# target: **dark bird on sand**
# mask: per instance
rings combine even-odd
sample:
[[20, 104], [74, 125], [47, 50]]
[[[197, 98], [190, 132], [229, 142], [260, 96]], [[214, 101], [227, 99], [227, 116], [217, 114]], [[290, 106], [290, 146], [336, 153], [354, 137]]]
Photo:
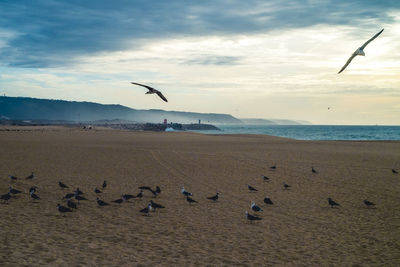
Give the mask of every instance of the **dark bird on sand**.
[[31, 186], [29, 190], [29, 193], [33, 192], [34, 194], [36, 192], [37, 188], [36, 186]]
[[291, 186], [285, 183], [283, 183], [284, 189], [287, 189], [291, 187]]
[[120, 204], [124, 202], [124, 198], [119, 198], [121, 199], [117, 199], [112, 201], [111, 202], [115, 203]]
[[11, 175], [7, 176], [10, 178], [11, 182], [17, 180], [18, 178], [18, 177]]
[[8, 203], [8, 202], [11, 198], [11, 196], [9, 192], [6, 194], [0, 195], [0, 199], [3, 200], [3, 203]]
[[66, 188], [70, 188], [69, 187], [60, 181], [58, 182], [59, 186], [63, 189]]
[[397, 173], [399, 172], [394, 169], [392, 169], [392, 173], [395, 174], [399, 174]]
[[75, 196], [75, 193], [68, 193], [62, 198], [65, 199], [69, 199]]
[[193, 194], [187, 191], [186, 191], [184, 187], [181, 188], [181, 193], [185, 196], [192, 196]]
[[330, 198], [328, 198], [328, 202], [332, 209], [334, 206], [341, 206], [336, 202], [334, 201]]
[[40, 197], [37, 195], [32, 191], [31, 190], [30, 195], [31, 199], [34, 200], [40, 200]]
[[312, 166], [312, 173], [317, 173], [317, 172]]
[[17, 194], [22, 193], [22, 191], [15, 189], [10, 186], [9, 189], [9, 193], [14, 195]]
[[247, 185], [248, 188], [250, 192], [259, 191], [257, 189], [249, 185]]
[[364, 203], [367, 207], [374, 206], [376, 205], [374, 203], [367, 200], [364, 200]]
[[148, 216], [149, 216], [149, 212], [152, 210], [152, 206], [150, 202], [148, 205], [148, 206], [140, 210], [140, 212], [144, 213]]
[[187, 195], [186, 199], [189, 204], [195, 203], [199, 203], [197, 201], [188, 196]]
[[250, 222], [251, 223], [253, 222], [251, 221], [259, 220], [263, 219], [261, 218], [250, 214], [246, 211], [245, 213], [246, 217]]
[[264, 175], [262, 177], [264, 181], [269, 181], [270, 179], [270, 178]]
[[152, 207], [154, 211], [158, 208], [166, 208], [160, 204], [156, 203], [151, 200], [150, 201], [151, 207]]
[[76, 190], [74, 192], [79, 195], [85, 194], [78, 188], [76, 188]]
[[35, 177], [33, 172], [32, 171], [30, 175], [25, 178], [27, 179], [33, 179]]
[[207, 197], [207, 199], [211, 200], [215, 201], [214, 202], [218, 200], [219, 196], [219, 192], [217, 192], [216, 195], [209, 197]]
[[270, 167], [270, 169], [275, 170], [277, 167], [275, 163], [274, 165]]
[[166, 102], [168, 102], [168, 101], [164, 95], [158, 90], [149, 86], [133, 82], [130, 83], [132, 84], [144, 87], [148, 89], [148, 93], [147, 91], [146, 94], [152, 94], [156, 93], [160, 98]]
[[361, 56], [365, 56], [365, 54], [364, 50], [367, 45], [381, 34], [384, 30], [383, 28], [381, 31], [380, 31], [371, 38], [360, 47], [354, 52], [353, 53], [350, 57], [345, 64], [338, 73], [339, 75], [342, 71], [346, 70], [345, 69], [355, 57], [359, 55]]
[[94, 191], [96, 194], [102, 193], [102, 191], [101, 191], [97, 188], [95, 188]]
[[104, 190], [106, 188], [107, 184], [105, 180], [104, 181], [102, 185], [102, 189]]
[[263, 211], [258, 205], [256, 205], [254, 201], [252, 201], [251, 206], [250, 206], [252, 210], [256, 212]]
[[273, 203], [271, 199], [267, 197], [264, 198], [264, 203], [269, 205], [273, 205]]
[[154, 191], [151, 187], [147, 186], [140, 186], [139, 189], [143, 190], [147, 190], [151, 192], [154, 196], [155, 198], [160, 192], [161, 194], [161, 190], [159, 186], [156, 186], [156, 188]]
[[139, 190], [141, 191], [133, 198], [137, 198], [141, 199], [143, 196], [143, 190]]
[[59, 204], [57, 204], [58, 211], [61, 213], [72, 212], [72, 211], [71, 209], [66, 207]]
[[96, 199], [99, 206], [106, 206], [110, 204], [102, 200], [97, 197], [97, 199]]
[[126, 201], [130, 199], [134, 198], [136, 197], [130, 194], [124, 194], [123, 193], [122, 198]]
[[74, 202], [70, 199], [68, 199], [67, 202], [67, 206], [70, 208], [77, 209], [77, 206], [75, 202]]
[[78, 199], [78, 202], [82, 200], [89, 200], [84, 197], [80, 195], [76, 192], [75, 192], [74, 196], [77, 201]]

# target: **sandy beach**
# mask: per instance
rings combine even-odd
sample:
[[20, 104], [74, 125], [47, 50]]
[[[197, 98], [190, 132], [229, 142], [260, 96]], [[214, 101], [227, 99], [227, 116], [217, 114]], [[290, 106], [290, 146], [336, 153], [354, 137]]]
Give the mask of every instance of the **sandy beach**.
[[[301, 141], [261, 135], [205, 135], [193, 133], [158, 133], [95, 129], [88, 131], [75, 128], [53, 127], [22, 127], [0, 126], [0, 194], [6, 194], [10, 185], [24, 192], [11, 199], [8, 204], [0, 204], [0, 266], [147, 266], [151, 265], [182, 266], [400, 266], [400, 174], [392, 174], [392, 167], [400, 171], [400, 142], [396, 141]], [[109, 184], [98, 197], [107, 202], [120, 198], [121, 194], [137, 194], [140, 186], [160, 186], [162, 193], [154, 199], [149, 191], [145, 191], [143, 200], [132, 199], [125, 203], [99, 207], [96, 202], [95, 187], [101, 188], [104, 179]], [[57, 203], [66, 204], [62, 197], [77, 187], [81, 189], [89, 200], [79, 203], [77, 211], [63, 215], [56, 208]], [[263, 219], [250, 224], [244, 213], [250, 210], [251, 201], [255, 201], [263, 210], [256, 215]], [[167, 207], [144, 217], [139, 211], [151, 200]], [[188, 204], [180, 191], [183, 185], [199, 203]], [[32, 203], [28, 193], [30, 186], [38, 186], [37, 194], [42, 199]], [[214, 195], [218, 190], [220, 194], [220, 200], [215, 203], [205, 198]], [[339, 203], [340, 207], [332, 208], [328, 205], [328, 196]], [[377, 205], [369, 209], [363, 203], [364, 198]], [[263, 201], [265, 197], [271, 198], [275, 205], [266, 206]], [[71, 188], [62, 190], [58, 185], [60, 180]], [[247, 184], [259, 190], [250, 194]], [[31, 180], [25, 179], [32, 171], [36, 176]], [[19, 177], [16, 181], [10, 182], [9, 175]], [[287, 190], [282, 189], [284, 182], [292, 186]], [[271, 178], [268, 182], [263, 181], [262, 174]], [[313, 166], [318, 173], [310, 172]], [[277, 169], [269, 169], [276, 163]]]

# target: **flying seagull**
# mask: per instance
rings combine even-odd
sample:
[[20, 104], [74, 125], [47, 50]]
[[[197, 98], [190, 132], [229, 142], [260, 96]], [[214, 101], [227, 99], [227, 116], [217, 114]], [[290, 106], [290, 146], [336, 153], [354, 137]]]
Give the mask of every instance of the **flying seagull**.
[[168, 102], [168, 101], [162, 93], [156, 89], [149, 86], [133, 82], [130, 83], [132, 84], [144, 87], [148, 89], [149, 91], [145, 93], [148, 94], [152, 94], [156, 93], [160, 98], [166, 102]]
[[366, 42], [354, 52], [353, 53], [347, 61], [346, 63], [341, 69], [338, 73], [339, 74], [344, 70], [357, 55], [364, 56], [365, 56], [364, 49], [368, 44], [376, 38], [382, 33], [384, 29], [381, 30], [381, 31], [376, 34], [370, 39]]

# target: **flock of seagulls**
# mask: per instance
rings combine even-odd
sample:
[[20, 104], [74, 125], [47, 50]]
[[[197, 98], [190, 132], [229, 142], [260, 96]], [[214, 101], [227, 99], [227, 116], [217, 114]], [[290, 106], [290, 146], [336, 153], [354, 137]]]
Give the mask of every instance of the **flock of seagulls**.
[[[77, 187], [74, 191], [64, 195], [61, 200], [66, 201], [64, 206], [59, 203], [57, 205], [58, 211], [63, 214], [71, 212], [78, 209], [79, 201], [88, 201], [83, 192]], [[144, 190], [150, 192], [155, 199], [161, 192], [161, 188], [156, 185], [155, 190], [148, 186], [141, 186], [137, 188], [141, 191], [135, 195], [127, 194], [122, 194], [121, 197], [110, 202], [119, 205], [132, 199], [142, 199], [144, 195]], [[246, 218], [252, 223], [253, 221], [262, 220], [262, 218], [256, 215], [254, 215], [263, 211], [262, 207], [251, 201], [250, 208], [255, 214], [250, 214], [248, 211], [245, 211]], [[138, 211], [146, 216], [150, 216], [150, 211], [154, 211], [165, 208], [163, 205], [150, 200], [148, 204], [143, 208]], [[8, 204], [9, 200], [15, 196], [24, 192], [15, 188], [10, 185], [6, 194], [0, 195], [0, 200], [2, 200], [4, 204]], [[199, 202], [193, 198], [193, 193], [189, 192], [182, 185], [181, 193], [185, 198], [187, 202], [191, 205]], [[34, 203], [42, 199], [36, 194], [38, 186], [31, 186], [29, 189], [29, 197]], [[96, 199], [97, 205], [100, 207], [110, 206], [110, 204], [97, 196]], [[98, 195], [105, 191], [108, 182], [104, 181], [101, 187], [103, 191], [101, 191], [95, 186], [94, 192]], [[332, 208], [337, 207], [341, 207], [340, 204], [329, 197], [328, 200], [328, 205]], [[220, 192], [217, 191], [215, 195], [207, 197], [205, 198], [216, 203], [219, 199]], [[58, 183], [60, 189], [63, 191], [71, 187], [60, 181]], [[274, 205], [273, 201], [268, 197], [265, 197], [263, 201], [265, 205]], [[256, 193], [259, 191], [254, 187], [248, 184], [246, 185], [250, 193]], [[363, 200], [364, 204], [368, 207], [376, 206], [374, 205], [376, 204], [368, 200]], [[291, 186], [283, 182], [283, 190], [288, 190]], [[269, 177], [262, 175], [261, 177], [263, 181], [270, 181]], [[32, 180], [35, 176], [33, 173], [24, 179]], [[19, 178], [17, 177], [9, 175], [11, 182], [16, 180]], [[278, 168], [274, 165], [269, 168], [274, 171]], [[392, 174], [398, 174], [398, 170], [392, 169]], [[312, 166], [311, 172], [316, 174], [317, 172]]]
[[[250, 209], [255, 213], [251, 214], [247, 211], [245, 211], [245, 215], [248, 221], [249, 220], [251, 224], [254, 221], [261, 220], [263, 219], [255, 214], [261, 212], [264, 210], [262, 208], [253, 201], [251, 201]], [[329, 196], [328, 201], [328, 205], [332, 208], [336, 207], [340, 207], [340, 204], [335, 201], [331, 198]], [[270, 205], [274, 205], [273, 201], [269, 198], [265, 197], [263, 201], [267, 206]], [[368, 200], [364, 200], [363, 202], [366, 206], [367, 207], [371, 207], [376, 205], [372, 202]], [[250, 193], [253, 193], [258, 191], [256, 188], [250, 185], [246, 185]], [[284, 182], [283, 185], [283, 190], [286, 190], [292, 187]], [[270, 180], [271, 179], [264, 175], [261, 175], [262, 179], [267, 182], [270, 181]], [[318, 173], [314, 168], [315, 167], [311, 167], [311, 172], [315, 174]], [[276, 170], [278, 166], [274, 165], [269, 168], [272, 170]], [[399, 173], [394, 169], [392, 169], [392, 173], [395, 174]]]
[[[346, 68], [356, 56], [365, 56], [365, 54], [364, 50], [366, 46], [380, 35], [384, 30], [383, 28], [382, 30], [377, 33], [360, 47], [355, 50], [345, 64], [340, 70], [338, 73], [339, 74], [345, 70]], [[168, 101], [164, 95], [158, 90], [154, 88], [147, 85], [142, 84], [134, 82], [131, 82], [131, 84], [140, 86], [145, 88], [149, 90], [145, 93], [148, 94], [157, 94], [163, 101], [168, 102]], [[329, 111], [330, 107], [328, 107]]]

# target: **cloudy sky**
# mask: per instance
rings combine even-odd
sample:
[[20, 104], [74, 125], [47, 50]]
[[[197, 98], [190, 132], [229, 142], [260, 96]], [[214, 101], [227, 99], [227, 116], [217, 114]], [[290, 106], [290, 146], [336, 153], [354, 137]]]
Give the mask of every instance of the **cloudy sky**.
[[[61, 0], [0, 0], [0, 94], [16, 96], [98, 102], [105, 104], [120, 104], [137, 109], [157, 109], [211, 113], [227, 113], [239, 118], [261, 118], [306, 120], [316, 124], [378, 124], [400, 125], [400, 0], [377, 1], [363, 0], [354, 1], [326, 0], [293, 1], [269, 0], [206, 0], [202, 1], [180, 0], [99, 0], [95, 1]], [[352, 52], [383, 28], [384, 32], [365, 49], [366, 57], [356, 57], [343, 73], [337, 74]], [[168, 99], [168, 104], [154, 96], [145, 95], [145, 89], [131, 85], [130, 81], [148, 84], [161, 90]]]

